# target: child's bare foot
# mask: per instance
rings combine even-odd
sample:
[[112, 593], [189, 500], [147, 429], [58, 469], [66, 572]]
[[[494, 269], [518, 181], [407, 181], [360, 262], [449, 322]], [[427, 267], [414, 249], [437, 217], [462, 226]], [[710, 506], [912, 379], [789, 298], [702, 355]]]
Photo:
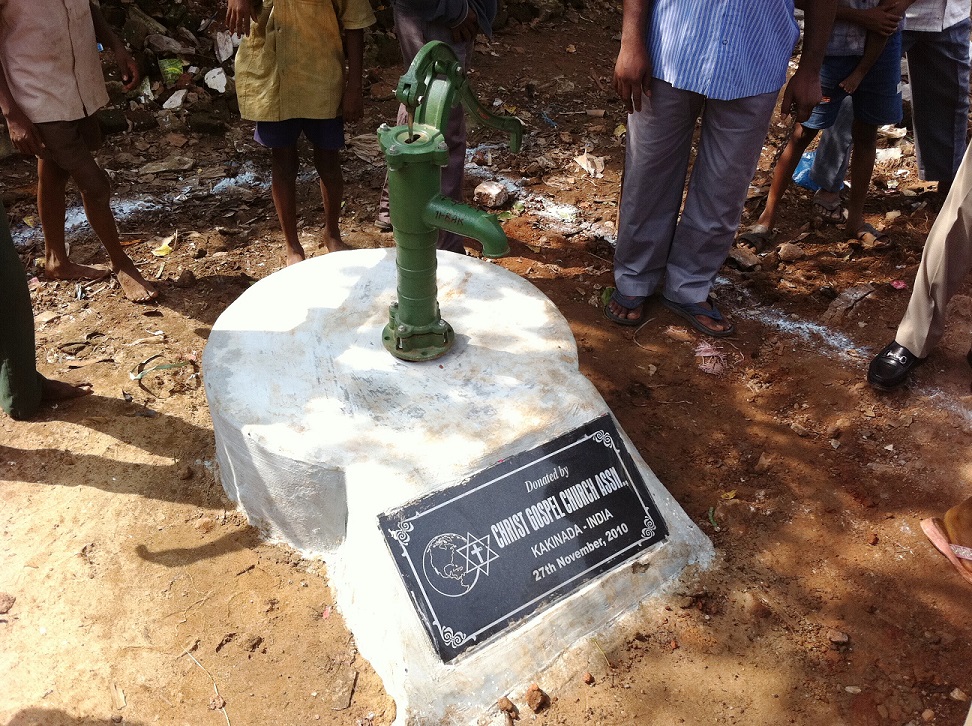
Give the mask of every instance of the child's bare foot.
[[99, 280], [111, 274], [108, 269], [98, 266], [91, 266], [74, 263], [69, 260], [61, 262], [48, 257], [45, 262], [45, 275], [51, 279], [64, 280]]
[[343, 242], [341, 238], [326, 234], [323, 239], [323, 244], [328, 252], [346, 251], [351, 249], [348, 245]]
[[301, 245], [297, 244], [295, 248], [288, 245], [285, 249], [285, 261], [286, 267], [295, 264], [306, 259], [305, 251]]
[[144, 279], [133, 263], [130, 268], [128, 267], [122, 268], [115, 271], [117, 279], [126, 297], [133, 302], [149, 302], [157, 299], [159, 294], [156, 288]]
[[70, 399], [90, 395], [93, 391], [90, 383], [82, 383], [75, 385], [61, 381], [47, 378], [42, 376], [41, 387], [41, 400], [47, 402], [52, 402]]

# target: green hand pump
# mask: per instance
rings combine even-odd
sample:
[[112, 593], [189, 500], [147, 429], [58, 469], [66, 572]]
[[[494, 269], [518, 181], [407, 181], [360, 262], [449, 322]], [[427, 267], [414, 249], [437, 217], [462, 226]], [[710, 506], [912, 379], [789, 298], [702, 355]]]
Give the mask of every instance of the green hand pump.
[[522, 138], [522, 125], [517, 118], [495, 116], [482, 107], [473, 95], [465, 72], [452, 49], [444, 42], [430, 42], [420, 50], [396, 88], [396, 96], [408, 111], [409, 124], [392, 128], [384, 124], [378, 129], [379, 142], [387, 162], [390, 217], [397, 249], [398, 300], [389, 307], [389, 322], [382, 331], [383, 344], [392, 355], [406, 361], [430, 360], [445, 354], [454, 343], [454, 330], [441, 316], [437, 299], [436, 270], [436, 243], [440, 229], [478, 240], [482, 243], [484, 257], [499, 257], [509, 253], [508, 241], [496, 217], [441, 195], [440, 170], [448, 164], [448, 150], [443, 133], [451, 109], [460, 102], [476, 121], [509, 132], [511, 151], [518, 152]]

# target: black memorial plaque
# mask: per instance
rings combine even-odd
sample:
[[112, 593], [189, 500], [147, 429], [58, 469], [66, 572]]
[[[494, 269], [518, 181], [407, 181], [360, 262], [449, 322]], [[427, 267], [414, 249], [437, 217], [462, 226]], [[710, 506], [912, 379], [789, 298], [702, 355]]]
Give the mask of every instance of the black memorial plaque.
[[464, 482], [379, 516], [379, 524], [420, 617], [444, 663], [540, 609], [560, 600], [596, 576], [628, 560], [668, 536], [667, 527], [608, 414], [534, 449], [514, 456], [476, 474]]

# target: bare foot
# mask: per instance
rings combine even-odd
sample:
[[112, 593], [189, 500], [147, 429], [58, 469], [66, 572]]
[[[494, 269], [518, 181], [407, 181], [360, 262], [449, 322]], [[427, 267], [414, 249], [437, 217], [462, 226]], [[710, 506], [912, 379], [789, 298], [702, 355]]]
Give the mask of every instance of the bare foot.
[[64, 280], [99, 280], [106, 277], [111, 273], [108, 269], [98, 266], [92, 266], [76, 264], [68, 260], [64, 262], [59, 262], [48, 257], [45, 262], [45, 275], [51, 279]]
[[136, 302], [149, 302], [157, 299], [159, 294], [156, 288], [144, 279], [137, 269], [133, 264], [130, 268], [126, 267], [118, 270], [115, 273], [117, 278], [126, 297], [130, 300]]
[[90, 383], [82, 383], [75, 385], [65, 382], [48, 378], [41, 376], [41, 400], [45, 402], [53, 402], [75, 398], [90, 395], [93, 391]]
[[343, 242], [340, 237], [336, 238], [330, 235], [325, 235], [322, 241], [324, 246], [328, 252], [346, 251], [351, 249], [348, 245]]
[[306, 256], [302, 248], [298, 251], [290, 249], [285, 251], [285, 265], [288, 266], [296, 264], [306, 259]]
[[608, 307], [612, 314], [619, 318], [640, 322], [642, 317], [644, 304], [639, 304], [632, 308], [628, 308], [613, 300], [609, 300]]
[[[694, 317], [702, 326], [715, 333], [721, 333], [731, 329], [733, 327], [732, 324], [724, 320], [720, 321], [706, 315], [699, 314]], [[702, 307], [709, 310], [714, 310], [713, 306], [708, 300], [698, 304]]]

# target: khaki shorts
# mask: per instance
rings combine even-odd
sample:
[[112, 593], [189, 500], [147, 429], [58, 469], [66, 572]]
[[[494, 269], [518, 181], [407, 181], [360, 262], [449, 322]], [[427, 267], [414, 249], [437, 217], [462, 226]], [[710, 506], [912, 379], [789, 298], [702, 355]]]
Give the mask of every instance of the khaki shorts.
[[35, 127], [44, 143], [52, 160], [65, 171], [72, 171], [91, 159], [91, 153], [102, 147], [103, 139], [98, 121], [93, 115], [77, 120], [36, 123]]

